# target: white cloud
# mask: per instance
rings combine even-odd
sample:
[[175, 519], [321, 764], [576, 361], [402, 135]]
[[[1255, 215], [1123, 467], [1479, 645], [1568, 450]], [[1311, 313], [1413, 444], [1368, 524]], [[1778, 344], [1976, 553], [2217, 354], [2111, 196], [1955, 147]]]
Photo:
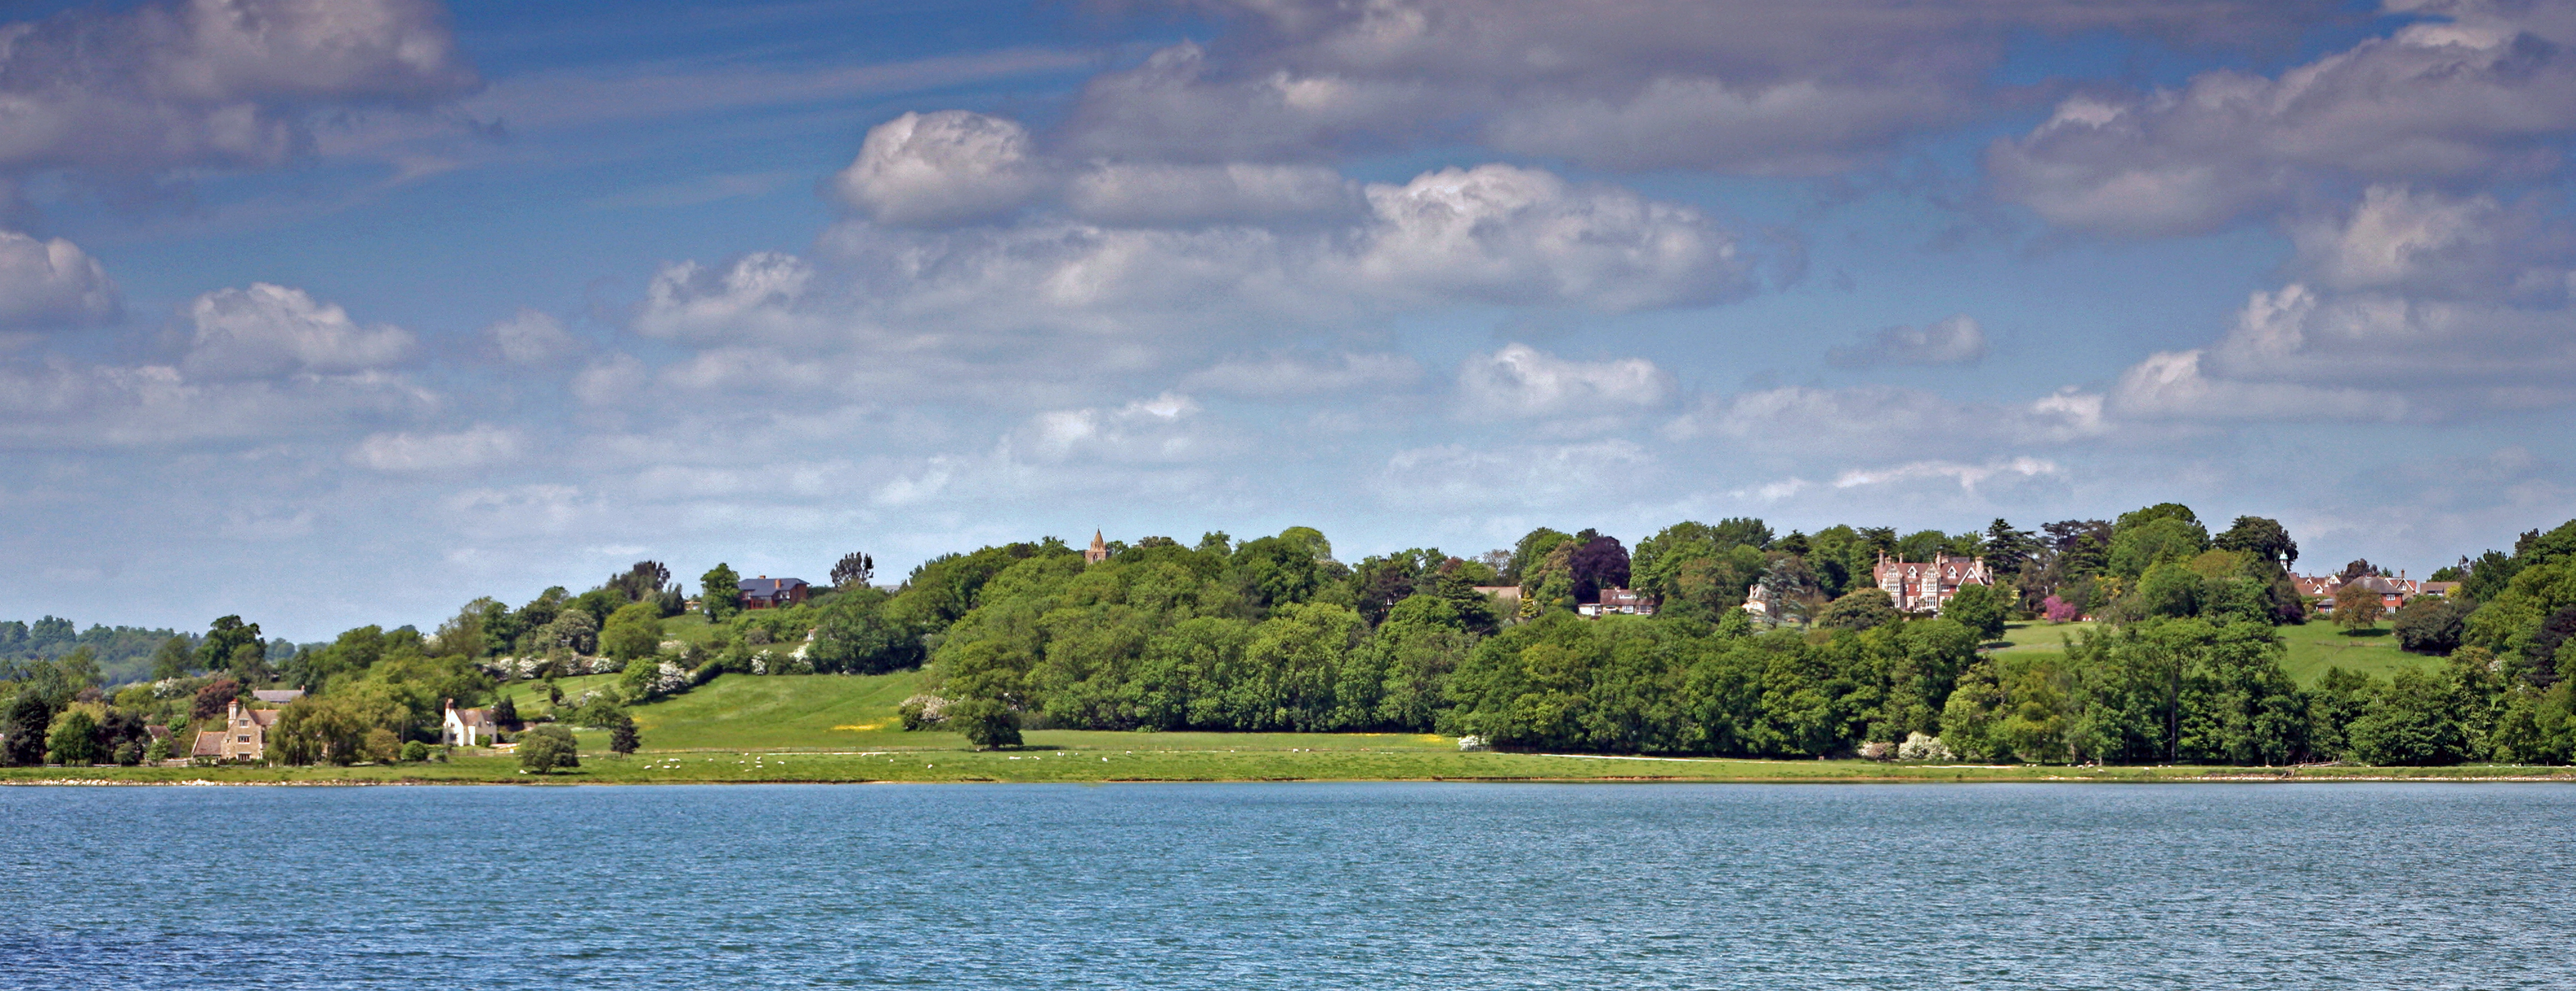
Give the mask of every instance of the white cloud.
[[1917, 461], [1886, 468], [1849, 470], [1840, 474], [1832, 484], [1841, 489], [1906, 483], [1932, 479], [1952, 481], [1963, 491], [1976, 491], [1980, 485], [1991, 480], [2012, 480], [2062, 475], [2055, 462], [2026, 456], [2020, 456], [1973, 465], [1946, 461]]
[[882, 224], [936, 226], [993, 218], [1013, 212], [1053, 182], [1045, 165], [1035, 160], [1027, 130], [1015, 121], [958, 110], [906, 114], [871, 129], [855, 161], [835, 176], [835, 187], [844, 201]]
[[1988, 348], [1987, 339], [1978, 321], [1961, 313], [1921, 327], [1901, 326], [1887, 328], [1855, 345], [1834, 347], [1827, 351], [1827, 363], [1841, 367], [1858, 368], [1879, 365], [1915, 365], [1919, 366], [1972, 364], [1984, 359]]
[[2224, 420], [2399, 420], [2411, 411], [2401, 397], [2352, 389], [2322, 389], [2304, 385], [2211, 378], [2203, 372], [2203, 350], [2158, 353], [2124, 372], [2110, 397], [2110, 406], [2119, 416], [2151, 419]]
[[2450, 20], [2414, 23], [2267, 78], [2225, 68], [2199, 74], [2179, 89], [2126, 96], [2095, 94], [2070, 97], [2050, 120], [2019, 139], [1998, 140], [1985, 161], [1997, 192], [2063, 227], [2111, 234], [2172, 235], [2212, 231], [2244, 217], [2272, 212], [2340, 182], [2507, 179], [2552, 174], [2560, 164], [2559, 142], [2576, 129], [2576, 63], [2564, 51], [2576, 38], [2576, 23], [2541, 6], [2471, 3], [2391, 5]]
[[129, 174], [201, 166], [271, 166], [285, 162], [311, 145], [314, 112], [335, 107], [378, 105], [418, 106], [461, 95], [479, 83], [456, 49], [444, 9], [432, 0], [353, 0], [323, 4], [301, 0], [185, 0], [113, 11], [75, 10], [45, 19], [11, 25], [0, 32], [0, 171], [70, 168]]
[[503, 359], [513, 364], [528, 365], [545, 365], [582, 353], [587, 347], [584, 341], [566, 331], [560, 320], [542, 311], [522, 308], [510, 318], [488, 326], [484, 332]]
[[648, 287], [644, 308], [634, 321], [635, 330], [650, 336], [694, 340], [717, 340], [734, 337], [769, 337], [803, 330], [806, 322], [791, 315], [790, 306], [802, 296], [815, 273], [810, 265], [795, 256], [773, 252], [760, 252], [744, 256], [718, 271], [690, 261], [663, 266]]
[[1510, 418], [1563, 417], [1576, 419], [1625, 416], [1665, 406], [1676, 390], [1672, 377], [1647, 359], [1632, 358], [1595, 362], [1566, 360], [1516, 342], [1490, 354], [1475, 355], [1463, 362], [1457, 375], [1462, 413], [1471, 416], [1494, 416]]
[[2005, 104], [1990, 93], [1990, 73], [2015, 37], [2106, 28], [2155, 34], [2181, 44], [2259, 44], [2293, 35], [2324, 3], [1890, 4], [1868, 0], [1812, 0], [1791, 4], [1717, 4], [1685, 0], [1569, 3], [1517, 0], [1463, 5], [1416, 0], [1334, 4], [1239, 0], [1191, 5], [1235, 29], [1213, 44], [1182, 43], [1160, 50], [1134, 68], [1100, 74], [1087, 84], [1064, 140], [1077, 154], [1201, 161], [1289, 161], [1390, 149], [1443, 148], [1469, 143], [1607, 168], [1703, 168], [1756, 173], [1837, 171], [1884, 155], [1907, 137]]
[[118, 295], [103, 266], [71, 242], [60, 238], [41, 240], [13, 231], [0, 230], [0, 328], [94, 323], [115, 316], [119, 308]]
[[1733, 238], [1693, 207], [1647, 200], [1621, 188], [1576, 189], [1551, 173], [1501, 164], [1424, 173], [1403, 186], [1372, 184], [1365, 190], [1375, 221], [1351, 265], [1366, 279], [1392, 291], [1511, 304], [1574, 302], [1613, 311], [1725, 300], [1751, 291], [1749, 265]]
[[296, 373], [349, 374], [400, 364], [412, 356], [416, 339], [408, 331], [388, 325], [360, 326], [340, 306], [316, 302], [304, 291], [256, 282], [248, 288], [219, 290], [198, 296], [185, 311], [195, 328], [190, 350], [181, 367], [192, 376], [215, 378], [264, 378]]
[[349, 454], [350, 463], [378, 471], [397, 473], [450, 471], [476, 468], [509, 462], [519, 457], [526, 441], [517, 430], [478, 423], [466, 430], [452, 433], [375, 433], [362, 440]]
[[1202, 460], [1231, 450], [1231, 439], [1196, 420], [1203, 407], [1189, 396], [1167, 392], [1154, 397], [1132, 401], [1117, 409], [1083, 408], [1041, 412], [1003, 442], [1004, 459], [1027, 459], [1042, 463], [1059, 463], [1074, 459], [1120, 463], [1176, 463]]

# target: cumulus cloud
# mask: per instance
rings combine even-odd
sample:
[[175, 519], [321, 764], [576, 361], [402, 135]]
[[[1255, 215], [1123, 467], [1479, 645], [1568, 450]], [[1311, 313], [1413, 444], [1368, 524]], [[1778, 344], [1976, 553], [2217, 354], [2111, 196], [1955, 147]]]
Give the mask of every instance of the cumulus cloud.
[[800, 258], [782, 253], [764, 252], [749, 254], [720, 269], [684, 262], [663, 266], [648, 286], [643, 309], [633, 323], [636, 330], [649, 336], [698, 340], [715, 340], [751, 336], [765, 337], [800, 329], [807, 323], [794, 315], [791, 306], [802, 296], [814, 274], [812, 266]]
[[0, 171], [66, 168], [128, 173], [205, 166], [272, 166], [288, 160], [311, 145], [311, 117], [317, 108], [377, 105], [419, 106], [462, 95], [478, 83], [474, 72], [458, 53], [443, 9], [431, 0], [182, 0], [111, 11], [76, 10], [6, 28], [0, 39]]
[[1549, 172], [1500, 165], [1424, 173], [1405, 185], [1373, 184], [1366, 191], [1375, 222], [1367, 245], [1352, 262], [1363, 276], [1390, 288], [1519, 304], [1582, 300], [1609, 311], [1712, 301], [1743, 295], [1751, 289], [1749, 266], [1734, 240], [1693, 207], [1648, 200], [1618, 188], [1576, 189]]
[[1582, 419], [1630, 415], [1666, 405], [1676, 389], [1672, 377], [1647, 359], [1633, 358], [1591, 362], [1562, 359], [1517, 342], [1490, 354], [1472, 356], [1461, 365], [1457, 378], [1462, 413], [1469, 416], [1514, 418], [1567, 417]]
[[2123, 374], [2113, 408], [2126, 415], [2248, 419], [2441, 419], [2487, 411], [2555, 406], [2576, 400], [2576, 309], [2569, 308], [2576, 267], [2569, 227], [2530, 202], [2505, 204], [2490, 196], [2456, 196], [2405, 187], [2373, 187], [2348, 209], [2303, 217], [2293, 228], [2299, 281], [2250, 295], [2229, 330], [2207, 347], [2155, 354]]
[[0, 230], [0, 328], [95, 323], [114, 316], [119, 310], [118, 295], [103, 266], [71, 242], [60, 238], [41, 240], [13, 231]]
[[871, 129], [853, 163], [835, 176], [835, 188], [845, 202], [883, 224], [933, 226], [985, 219], [1013, 212], [1052, 181], [1044, 165], [1034, 160], [1028, 131], [1016, 122], [957, 109], [926, 114], [908, 113]]
[[1004, 454], [1054, 464], [1075, 458], [1123, 463], [1195, 461], [1225, 450], [1223, 441], [1211, 442], [1211, 434], [1196, 421], [1203, 407], [1190, 396], [1167, 392], [1154, 397], [1132, 401], [1119, 408], [1087, 408], [1047, 411], [1032, 418], [1023, 428], [1004, 440]]
[[412, 333], [391, 325], [360, 326], [340, 306], [317, 302], [303, 291], [265, 283], [256, 283], [245, 289], [224, 289], [198, 296], [184, 311], [195, 327], [191, 349], [180, 367], [193, 376], [212, 378], [264, 378], [296, 373], [349, 374], [387, 367], [409, 359], [416, 343]]
[[2176, 235], [2212, 231], [2248, 216], [2272, 213], [2337, 182], [2468, 181], [2550, 175], [2563, 161], [2559, 146], [2576, 126], [2576, 22], [2541, 4], [2408, 3], [2391, 6], [2447, 19], [2414, 23], [2269, 78], [2225, 69], [2200, 74], [2180, 88], [2133, 95], [2089, 94], [2067, 98], [2048, 121], [2021, 138], [1999, 140], [1988, 149], [1986, 162], [1995, 191], [2061, 227], [2118, 235]]
[[2157, 353], [2122, 374], [2109, 400], [2119, 415], [2142, 418], [2201, 420], [2398, 420], [2408, 415], [2407, 403], [2398, 396], [2353, 389], [2325, 389], [2295, 384], [2213, 378], [2204, 373], [2204, 350]]
[[1220, 43], [1171, 45], [1132, 69], [1104, 73], [1089, 83], [1068, 127], [1067, 143], [1079, 154], [1207, 161], [1290, 161], [1340, 153], [1476, 142], [1522, 154], [1564, 157], [1589, 166], [1642, 169], [1684, 167], [1795, 174], [1834, 171], [1883, 154], [1908, 136], [1964, 119], [1993, 104], [1987, 78], [2015, 34], [2111, 28], [2159, 33], [2184, 44], [2279, 39], [2327, 3], [1890, 4], [1850, 0], [1763, 5], [1657, 0], [1572, 4], [1525, 0], [1464, 5], [1408, 0], [1362, 3], [1244, 1], [1188, 5], [1232, 27]]
[[504, 361], [521, 365], [545, 365], [579, 354], [587, 349], [585, 342], [565, 330], [561, 321], [549, 314], [533, 309], [522, 308], [510, 318], [488, 326], [483, 333]]
[[349, 453], [350, 463], [382, 472], [399, 473], [453, 471], [509, 462], [520, 455], [525, 440], [517, 430], [479, 423], [466, 430], [450, 433], [381, 432], [368, 436]]
[[1887, 328], [1855, 345], [1834, 347], [1827, 351], [1827, 362], [1838, 367], [1857, 368], [1884, 365], [1914, 365], [1919, 366], [1973, 364], [1986, 357], [1988, 341], [1978, 321], [1961, 313], [1921, 327], [1901, 326]]

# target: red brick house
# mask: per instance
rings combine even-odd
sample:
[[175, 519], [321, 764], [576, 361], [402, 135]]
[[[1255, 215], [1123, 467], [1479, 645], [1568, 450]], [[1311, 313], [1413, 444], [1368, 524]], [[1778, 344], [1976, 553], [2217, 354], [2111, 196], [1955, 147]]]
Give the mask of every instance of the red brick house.
[[744, 609], [782, 608], [806, 601], [809, 596], [809, 585], [804, 580], [792, 578], [770, 578], [766, 575], [739, 581], [741, 604]]
[[1889, 558], [1883, 552], [1871, 574], [1876, 585], [1888, 592], [1899, 611], [1938, 615], [1960, 587], [1967, 585], [1993, 586], [1994, 580], [1981, 559], [1936, 553], [1932, 562], [1906, 562]]

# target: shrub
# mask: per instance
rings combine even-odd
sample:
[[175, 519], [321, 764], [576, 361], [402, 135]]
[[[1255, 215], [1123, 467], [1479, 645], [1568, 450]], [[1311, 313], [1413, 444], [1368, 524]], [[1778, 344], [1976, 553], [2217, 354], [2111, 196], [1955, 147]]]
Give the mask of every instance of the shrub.
[[937, 726], [945, 722], [947, 717], [948, 700], [933, 695], [921, 694], [906, 698], [897, 708], [904, 731], [919, 731]]
[[430, 759], [432, 748], [424, 742], [415, 740], [404, 744], [401, 750], [399, 759], [408, 763], [424, 762]]
[[171, 746], [167, 738], [162, 739], [154, 739], [145, 749], [142, 756], [143, 761], [156, 765], [169, 759], [171, 755]]
[[2049, 595], [2042, 602], [2042, 610], [2045, 617], [2050, 623], [2064, 623], [2080, 620], [2083, 610], [2079, 604], [2062, 598], [2056, 595]]
[[1927, 735], [1920, 732], [1912, 732], [1897, 749], [1897, 758], [1901, 760], [1954, 760], [1956, 756], [1940, 737]]
[[570, 730], [558, 725], [541, 725], [522, 734], [517, 750], [518, 761], [522, 769], [542, 774], [561, 768], [574, 768], [579, 766], [577, 744]]

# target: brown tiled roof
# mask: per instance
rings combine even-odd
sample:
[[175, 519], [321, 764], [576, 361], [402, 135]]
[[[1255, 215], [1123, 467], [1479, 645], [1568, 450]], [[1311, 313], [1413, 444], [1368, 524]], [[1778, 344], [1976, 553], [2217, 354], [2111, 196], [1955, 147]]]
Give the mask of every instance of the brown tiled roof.
[[265, 728], [275, 726], [280, 716], [281, 710], [247, 710], [245, 714], [249, 716], [258, 726]]
[[221, 755], [223, 733], [215, 731], [202, 731], [195, 737], [191, 756], [217, 757]]

